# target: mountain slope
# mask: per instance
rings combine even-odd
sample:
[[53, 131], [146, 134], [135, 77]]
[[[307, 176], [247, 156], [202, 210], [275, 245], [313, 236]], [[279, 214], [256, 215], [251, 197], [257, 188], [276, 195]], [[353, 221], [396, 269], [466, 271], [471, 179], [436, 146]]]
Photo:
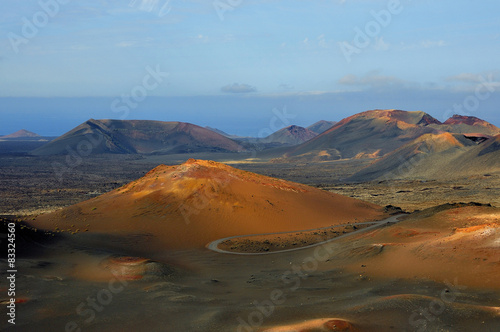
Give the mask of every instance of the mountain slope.
[[500, 134], [500, 129], [492, 124], [485, 121], [476, 117], [470, 116], [453, 115], [452, 117], [446, 120], [443, 124], [439, 126], [434, 126], [438, 129], [454, 133], [460, 133], [464, 134], [471, 133], [476, 133], [490, 135], [492, 136]]
[[280, 157], [285, 151], [277, 151], [279, 149], [300, 144], [305, 142], [317, 136], [318, 134], [303, 127], [291, 125], [275, 132], [266, 137], [261, 138], [253, 137], [243, 137], [235, 138], [235, 141], [239, 142], [249, 150], [257, 151], [261, 151], [265, 150], [270, 151], [274, 151], [277, 153], [274, 157]]
[[208, 126], [203, 127], [205, 128], [219, 134], [228, 138], [233, 139], [242, 138], [241, 136], [229, 134], [219, 129]]
[[184, 164], [177, 166], [158, 166], [143, 177], [111, 192], [52, 213], [40, 216], [30, 223], [38, 228], [70, 230], [71, 232], [88, 230], [89, 234], [118, 234], [124, 236], [145, 236], [148, 246], [156, 245], [160, 248], [199, 248], [214, 240], [229, 236], [309, 229], [356, 221], [382, 219], [384, 214], [379, 206], [317, 189], [307, 186], [239, 170], [216, 162], [190, 159]]
[[405, 145], [387, 154], [383, 157], [377, 160], [352, 176], [349, 180], [354, 181], [366, 181], [395, 178], [409, 176], [415, 172], [418, 168], [424, 168], [428, 172], [434, 172], [435, 167], [427, 164], [431, 163], [437, 167], [443, 163], [447, 164], [451, 158], [464, 151], [466, 145], [473, 145], [474, 143], [461, 135], [445, 133], [439, 134], [425, 134]]
[[488, 173], [496, 173], [500, 172], [500, 135], [497, 135], [479, 144], [472, 147], [448, 163], [445, 169], [436, 169], [436, 176], [446, 176], [447, 174], [462, 175], [482, 175]]
[[480, 141], [500, 133], [500, 129], [486, 121], [473, 117], [456, 115], [442, 123], [428, 114], [420, 111], [410, 112], [399, 110], [375, 110], [359, 113], [344, 119], [337, 123], [331, 128], [315, 138], [289, 150], [284, 157], [291, 159], [323, 160], [359, 158], [375, 158], [383, 156], [411, 142], [424, 134], [439, 134], [447, 132], [453, 134], [466, 134], [473, 140]]
[[91, 119], [33, 152], [34, 155], [49, 155], [66, 154], [72, 151], [77, 151], [82, 155], [106, 153], [137, 154], [161, 154], [195, 152], [236, 152], [245, 150], [239, 144], [228, 138], [207, 129], [187, 123], [179, 122], [167, 122], [143, 120], [97, 120]]
[[399, 178], [433, 179], [475, 175], [482, 175], [488, 173], [500, 172], [500, 135], [485, 140], [477, 143], [461, 134], [442, 133], [438, 135], [425, 135], [406, 145], [390, 153], [353, 175], [349, 180], [356, 181], [364, 181]]
[[306, 128], [318, 134], [320, 134], [324, 132], [332, 127], [338, 122], [334, 121], [331, 121], [321, 120], [307, 127]]
[[266, 137], [259, 140], [260, 142], [267, 143], [279, 143], [289, 145], [295, 145], [303, 143], [317, 136], [318, 134], [306, 128], [294, 125], [292, 125], [281, 129]]
[[[369, 236], [362, 234], [354, 236], [347, 241], [356, 244], [367, 251], [371, 248], [380, 248], [377, 252], [368, 256], [351, 254], [347, 262], [350, 266], [349, 270], [357, 270], [362, 263], [367, 267], [363, 270], [370, 275], [380, 277], [417, 279], [422, 278], [439, 281], [448, 280], [459, 277], [460, 285], [494, 289], [500, 289], [500, 281], [498, 277], [500, 270], [500, 257], [498, 253], [500, 249], [500, 208], [463, 203], [461, 204], [448, 204], [427, 209], [404, 218], [401, 222], [374, 232]], [[498, 317], [497, 307], [494, 314]]]
[[286, 157], [299, 157], [303, 155], [328, 154], [340, 158], [352, 158], [362, 154], [374, 156], [383, 155], [396, 149], [425, 133], [438, 133], [437, 129], [431, 128], [429, 124], [439, 124], [440, 122], [424, 112], [409, 112], [397, 110], [376, 110], [360, 113], [344, 119], [322, 134], [313, 139], [298, 146], [287, 153]]

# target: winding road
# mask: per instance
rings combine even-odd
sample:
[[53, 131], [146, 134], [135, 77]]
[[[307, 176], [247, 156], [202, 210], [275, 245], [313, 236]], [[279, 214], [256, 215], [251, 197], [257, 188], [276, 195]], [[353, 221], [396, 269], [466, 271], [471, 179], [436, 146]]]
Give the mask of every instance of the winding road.
[[[213, 241], [206, 245], [206, 248], [215, 252], [227, 254], [240, 255], [263, 255], [274, 254], [305, 249], [321, 245], [342, 238], [356, 234], [356, 235], [391, 223], [395, 223], [399, 222], [399, 217], [406, 215], [407, 214], [398, 214], [380, 221], [372, 222], [366, 222], [351, 224], [344, 224], [318, 228], [305, 230], [290, 231], [286, 232], [268, 233], [259, 234], [241, 235], [233, 236], [220, 239]], [[341, 235], [328, 240], [305, 246], [297, 248], [286, 249], [278, 251], [255, 253], [251, 253], [235, 252], [223, 250], [217, 247], [219, 244], [227, 240], [239, 238], [244, 238], [257, 236], [272, 235], [301, 232], [306, 232], [326, 229], [334, 227], [352, 226], [363, 225], [366, 224], [373, 224], [373, 225], [360, 230]]]

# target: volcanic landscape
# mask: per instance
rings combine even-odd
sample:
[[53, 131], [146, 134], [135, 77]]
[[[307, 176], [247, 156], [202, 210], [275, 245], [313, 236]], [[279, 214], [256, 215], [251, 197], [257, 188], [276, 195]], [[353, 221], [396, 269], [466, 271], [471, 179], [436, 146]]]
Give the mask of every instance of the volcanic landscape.
[[[306, 128], [291, 125], [263, 138], [240, 137], [190, 123], [141, 120], [90, 119], [59, 137], [42, 137], [24, 130], [0, 138], [0, 204], [3, 244], [14, 227], [16, 232], [16, 326], [3, 321], [0, 329], [7, 331], [217, 331], [255, 332], [374, 331], [500, 331], [500, 128], [472, 116], [455, 115], [443, 123], [422, 111], [370, 110], [335, 122], [322, 120]], [[3, 316], [9, 313], [9, 300], [1, 297]], [[2, 297], [10, 287], [2, 284]], [[3, 281], [10, 275], [2, 270]]]

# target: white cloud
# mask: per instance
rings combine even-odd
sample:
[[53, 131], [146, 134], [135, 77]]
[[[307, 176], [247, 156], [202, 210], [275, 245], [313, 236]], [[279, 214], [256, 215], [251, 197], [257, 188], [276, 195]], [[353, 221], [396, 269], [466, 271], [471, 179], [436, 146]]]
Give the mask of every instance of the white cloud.
[[500, 75], [500, 71], [489, 71], [491, 72], [475, 73], [462, 73], [452, 76], [446, 78], [445, 80], [449, 82], [456, 83], [455, 88], [461, 91], [474, 91], [478, 86], [482, 86], [490, 88], [492, 90], [497, 90], [500, 86], [500, 80], [499, 82]]
[[78, 51], [82, 51], [91, 49], [92, 48], [88, 46], [83, 44], [78, 44], [70, 46], [70, 49], [73, 50]]
[[424, 48], [441, 47], [445, 46], [448, 44], [444, 41], [442, 40], [434, 41], [430, 40], [426, 40], [421, 42], [421, 46]]
[[404, 85], [404, 81], [401, 80], [393, 76], [386, 76], [382, 75], [377, 71], [373, 71], [363, 76], [359, 77], [353, 74], [349, 74], [339, 79], [338, 83], [343, 85], [358, 86], [364, 86], [379, 87], [391, 85], [398, 84]]
[[319, 47], [324, 48], [328, 48], [328, 45], [324, 34], [321, 34], [321, 35], [317, 37], [318, 41], [318, 43]]
[[227, 93], [249, 93], [257, 91], [256, 88], [250, 85], [246, 84], [233, 83], [222, 87], [220, 91]]
[[209, 40], [208, 36], [204, 36], [203, 34], [199, 34], [195, 37], [195, 41], [196, 40], [199, 42], [205, 43], [209, 42]]
[[455, 82], [462, 82], [475, 83], [480, 82], [481, 75], [477, 74], [469, 73], [460, 73], [460, 74], [452, 76], [446, 78], [446, 81]]

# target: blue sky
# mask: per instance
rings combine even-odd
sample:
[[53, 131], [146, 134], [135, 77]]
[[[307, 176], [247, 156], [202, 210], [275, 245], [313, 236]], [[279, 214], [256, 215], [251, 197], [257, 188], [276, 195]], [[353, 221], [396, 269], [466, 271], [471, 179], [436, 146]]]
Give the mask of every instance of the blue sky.
[[[47, 135], [59, 135], [89, 118], [138, 118], [187, 121], [202, 125], [212, 125], [233, 133], [251, 135], [266, 127], [273, 116], [273, 109], [285, 107], [297, 116], [292, 119], [298, 124], [307, 125], [320, 119], [336, 120], [354, 113], [375, 108], [397, 108], [426, 111], [441, 120], [457, 105], [466, 106], [462, 113], [479, 116], [500, 126], [498, 111], [500, 84], [500, 2], [492, 0], [474, 1], [380, 0], [215, 0], [145, 0], [117, 1], [24, 0], [0, 2], [0, 134], [26, 127]], [[132, 94], [137, 99], [128, 105], [121, 98]], [[118, 105], [129, 108], [127, 112], [117, 112]], [[150, 71], [161, 73], [156, 82]]]

